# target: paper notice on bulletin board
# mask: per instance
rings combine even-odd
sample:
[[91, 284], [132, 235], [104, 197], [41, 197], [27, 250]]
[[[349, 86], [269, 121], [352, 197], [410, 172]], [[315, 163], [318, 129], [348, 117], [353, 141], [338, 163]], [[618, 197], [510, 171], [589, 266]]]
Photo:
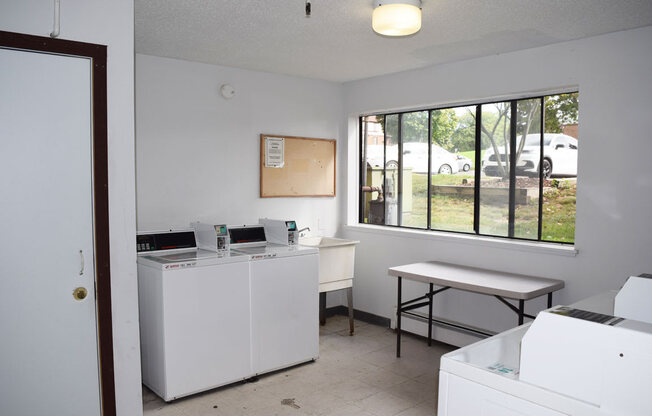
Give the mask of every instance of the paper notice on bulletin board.
[[267, 137], [265, 141], [265, 167], [280, 168], [284, 167], [284, 138]]

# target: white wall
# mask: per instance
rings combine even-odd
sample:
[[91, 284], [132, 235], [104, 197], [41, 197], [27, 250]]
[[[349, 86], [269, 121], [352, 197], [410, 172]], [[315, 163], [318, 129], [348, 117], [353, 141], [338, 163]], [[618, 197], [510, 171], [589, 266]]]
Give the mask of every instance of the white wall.
[[[271, 134], [338, 139], [338, 164], [344, 154], [340, 139], [343, 128], [341, 84], [292, 77], [138, 54], [136, 58], [137, 200], [138, 230], [149, 230], [187, 227], [191, 221], [235, 224], [256, 223], [260, 217], [296, 220], [299, 227], [310, 227], [313, 234], [334, 235], [339, 225], [338, 211], [341, 192], [337, 183], [337, 198], [259, 198], [259, 134]], [[220, 96], [219, 89], [226, 82], [236, 89], [236, 96], [228, 100]]]
[[[572, 86], [579, 86], [580, 108], [579, 134], [580, 140], [576, 232], [577, 256], [572, 257], [534, 251], [519, 251], [512, 248], [450, 238], [437, 239], [402, 236], [398, 233], [381, 233], [344, 226], [341, 232], [344, 236], [361, 240], [357, 253], [354, 303], [357, 308], [390, 318], [396, 301], [396, 280], [387, 276], [387, 267], [423, 260], [435, 260], [561, 279], [566, 282], [566, 288], [554, 298], [554, 303], [569, 303], [602, 291], [618, 288], [629, 275], [652, 271], [652, 146], [650, 116], [652, 112], [652, 53], [652, 26], [555, 45], [384, 76], [345, 84], [344, 110], [349, 117], [347, 159], [347, 200], [342, 203], [342, 216], [348, 215], [350, 225], [356, 223], [357, 155], [357, 115], [382, 110], [466, 102]], [[469, 293], [445, 293], [436, 298], [435, 312], [448, 318], [499, 331], [516, 324], [516, 315], [494, 299]], [[469, 340], [446, 331], [437, 331], [438, 338], [457, 345]], [[408, 285], [406, 296], [425, 293], [425, 285]], [[544, 306], [543, 300], [532, 303], [532, 312]]]
[[[67, 0], [61, 2], [61, 39], [80, 41], [108, 45], [107, 58], [109, 181], [111, 273], [116, 397], [118, 414], [128, 416], [138, 415], [142, 413], [136, 272], [135, 261], [134, 119], [133, 62], [133, 1], [123, 0], [106, 1], [100, 0]], [[2, 0], [0, 7], [0, 30], [43, 36], [48, 36], [52, 29], [53, 14], [53, 1], [43, 0]]]

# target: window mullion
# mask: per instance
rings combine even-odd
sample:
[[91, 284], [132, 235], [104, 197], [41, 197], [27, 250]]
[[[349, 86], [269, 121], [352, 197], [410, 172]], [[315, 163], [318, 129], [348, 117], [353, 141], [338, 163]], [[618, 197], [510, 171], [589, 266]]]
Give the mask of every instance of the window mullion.
[[431, 229], [431, 218], [432, 198], [431, 193], [432, 183], [432, 163], [431, 159], [432, 153], [432, 111], [428, 111], [428, 145], [427, 149], [428, 153], [427, 183], [427, 229]]
[[383, 175], [382, 180], [383, 204], [383, 225], [387, 225], [387, 181], [386, 177], [387, 151], [387, 119], [386, 115], [383, 115]]
[[479, 234], [480, 228], [480, 188], [482, 163], [481, 158], [481, 128], [482, 118], [481, 105], [476, 105], [475, 130], [475, 173], [474, 196], [474, 230], [476, 234]]
[[403, 183], [403, 147], [402, 124], [403, 114], [399, 112], [398, 117], [398, 180], [398, 184], [395, 184], [395, 189], [397, 189], [397, 225], [402, 227], [402, 195], [403, 191], [402, 187]]
[[362, 187], [366, 185], [366, 156], [367, 152], [366, 145], [366, 139], [367, 135], [366, 122], [363, 122], [363, 117], [359, 117], [360, 129], [359, 128], [360, 135], [360, 139], [359, 143], [360, 147], [359, 186], [359, 196], [360, 200], [359, 205], [359, 222], [364, 224], [364, 216], [365, 202], [366, 200], [364, 192], [362, 191]]
[[540, 97], [540, 144], [539, 167], [539, 193], [538, 216], [538, 238], [539, 242], [542, 238], [542, 217], [543, 195], [543, 186], [545, 178], [543, 176], [543, 167], [544, 145], [544, 130], [545, 126], [544, 122], [545, 112], [544, 106], [545, 102], [545, 97]]
[[514, 100], [510, 102], [510, 134], [509, 141], [510, 139], [509, 152], [509, 186], [508, 231], [508, 237], [513, 239], [514, 235], [515, 209], [516, 179], [516, 157], [517, 155], [515, 151], [516, 147], [516, 132], [517, 110], [518, 101]]

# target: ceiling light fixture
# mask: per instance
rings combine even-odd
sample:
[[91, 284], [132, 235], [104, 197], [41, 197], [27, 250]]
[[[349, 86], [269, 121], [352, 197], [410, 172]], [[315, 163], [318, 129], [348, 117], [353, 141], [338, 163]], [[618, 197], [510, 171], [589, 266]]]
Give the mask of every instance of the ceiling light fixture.
[[396, 37], [397, 36], [405, 36], [413, 34], [419, 31], [421, 27], [421, 0], [374, 0], [374, 10], [372, 16], [372, 27], [375, 32], [381, 35]]

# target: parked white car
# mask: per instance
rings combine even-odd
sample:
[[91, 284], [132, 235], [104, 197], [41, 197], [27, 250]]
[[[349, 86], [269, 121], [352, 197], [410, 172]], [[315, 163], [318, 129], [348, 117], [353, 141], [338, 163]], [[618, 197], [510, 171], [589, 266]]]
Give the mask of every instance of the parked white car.
[[[405, 168], [411, 168], [414, 173], [428, 173], [428, 143], [415, 143], [411, 142], [403, 144], [403, 163]], [[457, 173], [459, 169], [458, 163], [455, 155], [438, 146], [433, 144], [432, 151], [431, 170], [432, 174], [450, 174]], [[382, 167], [382, 163], [384, 159], [384, 152], [386, 152], [387, 162], [387, 167], [398, 166], [398, 145], [387, 146], [386, 150], [380, 145], [367, 145], [367, 161], [371, 166], [378, 167]]]
[[[562, 134], [544, 134], [543, 145], [543, 161], [542, 168], [544, 177], [548, 179], [552, 176], [563, 177], [577, 176], [577, 162], [578, 140], [570, 136]], [[519, 159], [516, 164], [516, 175], [538, 176], [539, 172], [540, 146], [540, 134], [528, 134], [525, 139], [525, 143]], [[482, 170], [488, 176], [503, 176], [492, 147], [485, 150], [482, 162]], [[506, 158], [504, 153], [499, 153], [503, 166]], [[504, 147], [499, 145], [499, 151], [504, 151]], [[519, 135], [517, 142], [521, 139]]]
[[458, 165], [459, 170], [462, 171], [467, 172], [471, 169], [472, 165], [472, 160], [469, 158], [465, 156], [458, 154], [456, 155], [455, 155]]

